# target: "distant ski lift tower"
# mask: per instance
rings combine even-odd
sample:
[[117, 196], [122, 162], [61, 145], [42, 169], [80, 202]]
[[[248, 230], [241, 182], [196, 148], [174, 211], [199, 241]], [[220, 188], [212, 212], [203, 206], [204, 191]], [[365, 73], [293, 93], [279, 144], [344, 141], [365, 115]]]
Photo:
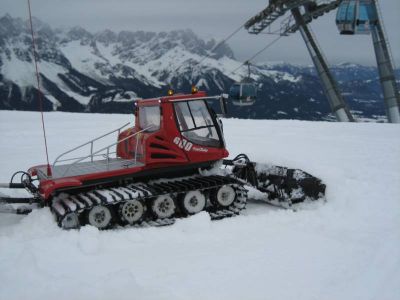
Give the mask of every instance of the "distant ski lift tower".
[[372, 33], [372, 37], [383, 94], [387, 113], [388, 121], [392, 123], [400, 123], [400, 113], [399, 109], [400, 103], [400, 96], [395, 77], [393, 63], [387, 38], [385, 32], [378, 4], [376, 0], [342, 0], [336, 14], [336, 24], [341, 34], [367, 34]]
[[245, 23], [245, 28], [252, 34], [259, 34], [287, 12], [291, 13], [288, 18], [284, 19], [280, 27], [279, 34], [284, 35], [288, 35], [299, 30], [305, 42], [323, 86], [324, 91], [333, 112], [336, 116], [337, 120], [344, 122], [350, 122], [355, 121], [341, 94], [336, 81], [332, 75], [322, 52], [311, 30], [308, 25], [311, 21], [338, 7], [341, 0], [332, 1], [314, 0], [270, 0], [268, 6], [263, 10]]

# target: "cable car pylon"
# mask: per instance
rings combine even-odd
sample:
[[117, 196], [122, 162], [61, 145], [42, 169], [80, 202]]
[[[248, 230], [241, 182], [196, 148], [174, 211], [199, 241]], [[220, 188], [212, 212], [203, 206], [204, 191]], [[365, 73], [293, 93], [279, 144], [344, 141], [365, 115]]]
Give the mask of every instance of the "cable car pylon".
[[382, 88], [388, 121], [391, 123], [400, 123], [400, 96], [394, 72], [393, 62], [390, 51], [389, 43], [386, 36], [381, 15], [377, 0], [342, 0], [336, 14], [336, 23], [340, 33], [348, 35], [361, 34], [371, 34], [373, 42], [379, 75]]
[[270, 0], [268, 6], [263, 10], [245, 23], [245, 28], [252, 34], [259, 34], [287, 12], [292, 13], [287, 22], [283, 25], [279, 31], [280, 35], [287, 35], [300, 30], [301, 33], [321, 81], [325, 94], [328, 99], [331, 109], [338, 121], [345, 122], [353, 122], [354, 119], [344, 99], [341, 94], [337, 83], [330, 71], [321, 49], [320, 49], [312, 32], [308, 25], [311, 21], [334, 9], [336, 9], [341, 0], [332, 1], [290, 0]]
[[304, 40], [318, 74], [321, 80], [326, 97], [327, 97], [332, 111], [340, 122], [354, 122], [354, 119], [344, 99], [341, 94], [337, 83], [330, 71], [327, 63], [324, 58], [322, 51], [318, 45], [314, 36], [311, 30], [304, 20], [298, 8], [293, 8], [292, 13], [294, 18], [299, 27], [300, 32]]

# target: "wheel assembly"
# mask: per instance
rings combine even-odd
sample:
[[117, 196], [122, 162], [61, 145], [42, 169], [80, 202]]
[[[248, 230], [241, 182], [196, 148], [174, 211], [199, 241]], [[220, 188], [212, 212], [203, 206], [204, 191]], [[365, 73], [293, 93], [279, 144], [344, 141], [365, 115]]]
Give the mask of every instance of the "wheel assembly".
[[[135, 103], [135, 124], [133, 128], [128, 123], [122, 126], [58, 155], [53, 164], [43, 164], [31, 167], [26, 171], [15, 172], [8, 183], [0, 183], [1, 188], [27, 190], [31, 195], [27, 197], [17, 197], [0, 194], [0, 211], [21, 214], [29, 213], [33, 208], [49, 206], [59, 226], [68, 229], [88, 224], [100, 229], [109, 229], [116, 223], [123, 225], [133, 224], [137, 227], [172, 225], [176, 218], [185, 217], [204, 211], [210, 215], [211, 221], [238, 215], [245, 207], [248, 196], [246, 186], [265, 194], [262, 200], [272, 205], [291, 209], [293, 204], [323, 198], [326, 186], [317, 178], [300, 170], [252, 162], [245, 154], [239, 154], [233, 159], [225, 159], [228, 153], [224, 139], [222, 124], [208, 104], [209, 100], [214, 99], [220, 102], [222, 113], [226, 112], [226, 97], [222, 95], [210, 96], [194, 87], [191, 94], [183, 94], [175, 95], [171, 89], [166, 97], [162, 97], [155, 100], [138, 99]], [[255, 98], [255, 89], [244, 97], [239, 97], [237, 105], [251, 105]], [[105, 137], [117, 133], [118, 141], [107, 145]], [[254, 88], [253, 84], [242, 82], [236, 87], [250, 87]], [[86, 145], [91, 145], [90, 153], [86, 155], [82, 152]], [[19, 204], [28, 204], [25, 208]], [[12, 204], [18, 204], [17, 209]]]
[[166, 218], [168, 218], [174, 215], [176, 208], [174, 201], [169, 195], [161, 195], [156, 198], [153, 202], [151, 207], [152, 211], [156, 217], [161, 219]]
[[137, 222], [142, 220], [144, 216], [146, 209], [145, 205], [139, 200], [135, 199], [136, 200], [129, 200], [121, 204], [119, 208], [119, 215], [122, 221], [131, 224], [137, 223]]
[[227, 207], [231, 205], [234, 201], [236, 197], [236, 193], [235, 190], [232, 186], [228, 185], [225, 185], [214, 191], [211, 195], [211, 200], [214, 205], [218, 205], [223, 207]]
[[96, 227], [100, 229], [104, 229], [110, 226], [111, 224], [112, 219], [112, 215], [110, 210], [107, 206], [98, 205], [91, 208], [88, 214], [88, 223], [91, 225]]
[[189, 215], [198, 213], [204, 209], [206, 205], [206, 198], [204, 194], [199, 191], [191, 191], [187, 193], [181, 198], [181, 206], [183, 211]]
[[63, 229], [71, 229], [78, 228], [80, 224], [79, 223], [79, 219], [77, 214], [73, 212], [71, 212], [64, 216], [65, 217], [61, 220], [60, 224]]

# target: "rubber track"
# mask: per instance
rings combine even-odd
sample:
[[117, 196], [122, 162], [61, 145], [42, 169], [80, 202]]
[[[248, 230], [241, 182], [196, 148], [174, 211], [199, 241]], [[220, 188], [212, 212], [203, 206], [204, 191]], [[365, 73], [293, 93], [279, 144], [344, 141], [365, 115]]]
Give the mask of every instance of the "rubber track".
[[[72, 195], [67, 195], [54, 199], [51, 208], [59, 225], [67, 213], [76, 213], [81, 214], [89, 210], [96, 205], [105, 205], [110, 206], [118, 204], [128, 200], [139, 199], [147, 203], [152, 199], [161, 195], [170, 194], [181, 194], [196, 190], [207, 190], [214, 189], [227, 184], [232, 185], [236, 192], [236, 200], [228, 207], [217, 207], [213, 205], [207, 205], [206, 210], [209, 214], [212, 220], [218, 220], [237, 215], [245, 208], [247, 201], [247, 190], [243, 187], [243, 183], [235, 178], [216, 175], [206, 176], [196, 175], [188, 178], [177, 180], [166, 180], [161, 182], [145, 183], [136, 183], [118, 187], [104, 189], [94, 190], [88, 192]], [[148, 219], [136, 224], [132, 225], [132, 227], [162, 226], [174, 224], [176, 216], [174, 218], [156, 219]]]

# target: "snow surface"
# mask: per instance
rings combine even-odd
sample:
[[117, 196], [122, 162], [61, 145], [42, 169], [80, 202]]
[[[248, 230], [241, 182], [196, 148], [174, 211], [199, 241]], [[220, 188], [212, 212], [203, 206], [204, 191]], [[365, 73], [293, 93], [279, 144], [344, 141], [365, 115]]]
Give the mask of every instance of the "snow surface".
[[[170, 227], [137, 229], [131, 228], [103, 231], [87, 226], [79, 230], [64, 231], [57, 227], [47, 209], [38, 210], [25, 217], [0, 214], [0, 299], [306, 299], [399, 299], [400, 291], [400, 125], [371, 123], [351, 124], [322, 122], [249, 120], [225, 119], [224, 126], [226, 140], [232, 156], [242, 152], [247, 153], [252, 160], [299, 168], [323, 179], [327, 186], [327, 201], [309, 209], [295, 212], [277, 209], [260, 202], [250, 202], [243, 216], [211, 222], [207, 214], [203, 213], [177, 222]], [[11, 172], [45, 162], [39, 113], [0, 111], [0, 182], [8, 181]], [[77, 114], [56, 112], [45, 114], [51, 160], [65, 150], [132, 120], [132, 115]]]

